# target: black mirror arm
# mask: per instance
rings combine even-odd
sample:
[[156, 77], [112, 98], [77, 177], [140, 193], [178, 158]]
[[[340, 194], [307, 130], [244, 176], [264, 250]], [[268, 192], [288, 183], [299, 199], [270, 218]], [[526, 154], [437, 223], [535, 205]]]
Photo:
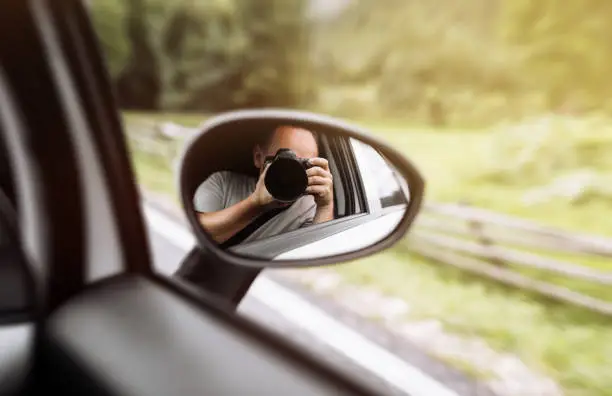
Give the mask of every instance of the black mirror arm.
[[201, 248], [196, 246], [185, 256], [178, 269], [173, 276], [179, 279], [187, 282], [200, 289], [215, 295], [236, 309], [261, 271], [260, 269], [248, 267], [242, 267], [227, 263], [217, 259], [212, 255], [207, 254]]

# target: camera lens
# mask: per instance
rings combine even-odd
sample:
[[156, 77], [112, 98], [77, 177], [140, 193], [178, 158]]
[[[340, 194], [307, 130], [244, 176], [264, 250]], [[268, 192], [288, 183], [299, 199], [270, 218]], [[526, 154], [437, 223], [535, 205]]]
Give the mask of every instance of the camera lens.
[[304, 193], [308, 183], [308, 179], [305, 171], [300, 161], [295, 158], [282, 157], [278, 157], [269, 165], [264, 182], [267, 189], [276, 200], [284, 202], [292, 202], [299, 198]]

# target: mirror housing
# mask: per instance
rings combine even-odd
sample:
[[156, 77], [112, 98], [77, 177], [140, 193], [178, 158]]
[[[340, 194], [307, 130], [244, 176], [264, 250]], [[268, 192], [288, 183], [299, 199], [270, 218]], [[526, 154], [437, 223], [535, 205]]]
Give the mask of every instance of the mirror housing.
[[[187, 141], [178, 163], [178, 177], [180, 195], [184, 209], [200, 248], [224, 261], [235, 265], [256, 268], [320, 266], [340, 263], [373, 254], [391, 246], [406, 234], [420, 209], [424, 192], [424, 181], [416, 167], [400, 153], [379, 139], [374, 137], [361, 127], [333, 117], [302, 111], [271, 109], [254, 109], [227, 112], [210, 118], [200, 126], [200, 131]], [[258, 171], [253, 165], [252, 147], [257, 141], [257, 134], [252, 132], [271, 129], [279, 125], [295, 125], [309, 130], [318, 131], [324, 130], [327, 136], [339, 136], [355, 139], [370, 146], [380, 153], [403, 179], [402, 188], [409, 191], [409, 199], [402, 216], [390, 232], [374, 243], [356, 249], [320, 257], [297, 258], [299, 255], [285, 259], [274, 259], [263, 254], [255, 256], [244, 253], [245, 249], [224, 250], [202, 227], [194, 206], [194, 194], [204, 179], [219, 170], [217, 164], [229, 158], [237, 159], [233, 170], [256, 177]], [[265, 252], [267, 250], [259, 246], [251, 251]], [[281, 236], [269, 238], [278, 240]]]

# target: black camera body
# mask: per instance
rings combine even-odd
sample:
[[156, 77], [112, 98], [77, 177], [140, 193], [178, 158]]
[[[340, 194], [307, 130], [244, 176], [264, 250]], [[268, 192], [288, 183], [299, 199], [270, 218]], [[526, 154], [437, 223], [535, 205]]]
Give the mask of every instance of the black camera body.
[[269, 164], [264, 181], [267, 191], [278, 201], [288, 203], [293, 202], [303, 195], [308, 185], [308, 177], [305, 171], [311, 167], [308, 159], [300, 159], [292, 150], [285, 148], [280, 148], [274, 156], [266, 158], [266, 164]]

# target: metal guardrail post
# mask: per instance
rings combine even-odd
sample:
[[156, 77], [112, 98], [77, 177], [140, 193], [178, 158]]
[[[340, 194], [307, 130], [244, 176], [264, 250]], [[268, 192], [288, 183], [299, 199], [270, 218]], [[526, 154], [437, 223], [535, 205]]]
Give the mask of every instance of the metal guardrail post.
[[[487, 236], [484, 230], [482, 223], [477, 220], [473, 219], [468, 221], [468, 225], [470, 229], [474, 234], [478, 242], [484, 247], [492, 252], [492, 256], [489, 260], [491, 264], [502, 267], [502, 266], [506, 266], [506, 263], [495, 254], [495, 244], [493, 240]], [[467, 207], [472, 205], [465, 201], [460, 203], [461, 205]]]

